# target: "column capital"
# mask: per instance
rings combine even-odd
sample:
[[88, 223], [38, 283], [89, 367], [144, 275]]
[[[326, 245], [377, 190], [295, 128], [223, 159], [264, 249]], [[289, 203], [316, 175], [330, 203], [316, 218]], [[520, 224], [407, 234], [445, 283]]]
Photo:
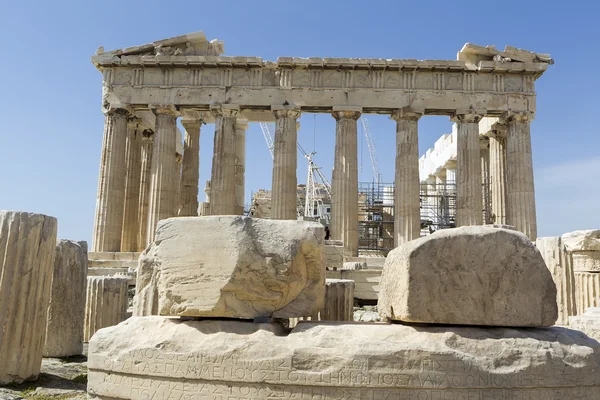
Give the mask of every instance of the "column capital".
[[347, 119], [357, 120], [360, 118], [362, 111], [362, 107], [348, 106], [334, 106], [332, 109], [332, 115], [336, 120]]
[[134, 116], [130, 116], [127, 121], [129, 130], [130, 129], [141, 129], [142, 127], [142, 119]]
[[111, 107], [109, 108], [105, 108], [103, 112], [104, 112], [105, 115], [113, 115], [128, 116], [132, 115], [132, 114], [128, 108], [115, 107]]
[[190, 130], [195, 131], [199, 131], [202, 124], [204, 123], [202, 119], [182, 119], [181, 122], [182, 125], [188, 134]]
[[210, 104], [210, 111], [217, 117], [237, 117], [240, 112], [240, 106], [235, 104]]
[[295, 119], [299, 118], [301, 113], [299, 108], [295, 106], [289, 105], [279, 105], [277, 106], [271, 106], [271, 109], [276, 118], [291, 118]]
[[480, 147], [482, 150], [489, 149], [489, 137], [480, 135], [479, 138]]
[[418, 121], [424, 113], [424, 110], [420, 109], [415, 109], [407, 107], [398, 109], [392, 111], [390, 118], [396, 121], [405, 120]]
[[487, 111], [485, 110], [456, 110], [454, 114], [450, 118], [451, 122], [464, 123], [479, 123], [485, 115]]
[[535, 113], [531, 112], [521, 112], [507, 111], [502, 117], [503, 120], [507, 122], [529, 123], [533, 121], [535, 117]]
[[245, 131], [248, 129], [249, 123], [247, 119], [243, 118], [238, 118], [236, 121], [236, 130], [241, 130]]
[[164, 105], [152, 104], [150, 105], [149, 106], [150, 110], [156, 115], [168, 115], [176, 117], [180, 115], [177, 109], [174, 105]]

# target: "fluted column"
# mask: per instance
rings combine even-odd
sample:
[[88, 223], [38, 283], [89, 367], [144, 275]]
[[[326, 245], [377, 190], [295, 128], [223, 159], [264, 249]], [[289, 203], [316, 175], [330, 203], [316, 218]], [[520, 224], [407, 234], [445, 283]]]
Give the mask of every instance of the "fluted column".
[[492, 215], [491, 208], [491, 202], [489, 180], [490, 173], [489, 162], [490, 158], [489, 147], [489, 139], [484, 136], [480, 136], [480, 152], [482, 184], [482, 197], [483, 219], [483, 224], [490, 224]]
[[140, 160], [142, 131], [141, 120], [137, 119], [130, 119], [128, 126], [125, 157], [126, 165], [125, 171], [126, 177], [123, 226], [120, 251], [125, 252], [137, 251], [139, 202], [141, 167]]
[[141, 144], [140, 163], [141, 167], [139, 203], [138, 210], [138, 230], [137, 251], [142, 251], [146, 248], [147, 238], [148, 212], [149, 206], [150, 188], [152, 164], [152, 158], [154, 138], [154, 133], [150, 130], [144, 130], [141, 135]]
[[106, 112], [100, 169], [92, 246], [92, 252], [116, 252], [120, 251], [123, 222], [125, 187], [125, 154], [127, 131], [127, 111], [122, 109], [112, 109]]
[[497, 129], [490, 135], [490, 147], [489, 151], [490, 163], [490, 187], [493, 219], [495, 224], [507, 224], [506, 215], [506, 129], [501, 130]]
[[512, 113], [506, 116], [508, 131], [506, 146], [506, 164], [507, 218], [507, 223], [511, 225], [528, 236], [530, 240], [535, 241], [537, 237], [537, 229], [534, 184], [530, 130], [530, 122], [535, 118], [533, 114]]
[[457, 199], [456, 221], [458, 226], [481, 225], [483, 221], [482, 187], [479, 133], [479, 128], [478, 123], [481, 119], [483, 115], [469, 112], [467, 113], [458, 113], [451, 119], [457, 123], [457, 171], [456, 175]]
[[175, 198], [174, 203], [173, 216], [180, 216], [181, 212], [182, 178], [182, 170], [183, 154], [176, 153], [174, 158], [175, 166], [173, 180], [175, 183]]
[[182, 124], [185, 129], [184, 148], [181, 177], [181, 200], [180, 216], [198, 216], [198, 210], [199, 174], [199, 167], [200, 133], [202, 122], [200, 119], [194, 119], [192, 120], [181, 120]]
[[332, 202], [331, 215], [332, 225], [331, 232], [333, 239], [344, 241], [344, 256], [353, 257], [358, 255], [358, 163], [357, 140], [357, 121], [361, 114], [361, 108], [350, 108], [338, 109], [334, 107], [333, 116], [336, 120], [336, 135], [334, 165], [332, 176]]
[[57, 225], [56, 218], [34, 213], [11, 211], [0, 211], [0, 385], [27, 380], [36, 380], [41, 368], [47, 320], [47, 313], [50, 300], [51, 286], [56, 245]]
[[236, 123], [236, 151], [235, 174], [235, 185], [236, 207], [236, 215], [244, 215], [245, 185], [245, 162], [246, 140], [246, 130], [248, 127], [248, 121], [244, 119], [238, 119]]
[[156, 116], [154, 142], [153, 149], [148, 216], [147, 235], [146, 245], [153, 242], [156, 228], [158, 221], [164, 219], [169, 218], [174, 216], [176, 193], [176, 182], [172, 179], [175, 175], [176, 163], [174, 159], [176, 152], [176, 143], [177, 137], [176, 128], [176, 114], [170, 108], [158, 108], [154, 110]]
[[395, 177], [394, 218], [394, 247], [419, 237], [420, 233], [420, 192], [418, 138], [418, 122], [423, 113], [408, 109], [400, 109], [394, 111], [390, 117], [396, 121], [396, 144]]
[[211, 109], [215, 116], [214, 150], [212, 163], [210, 215], [236, 215], [235, 198], [235, 129], [236, 119], [239, 113], [239, 106], [231, 105], [223, 105], [221, 106], [213, 106]]
[[117, 276], [89, 276], [87, 279], [86, 300], [84, 324], [84, 334], [83, 339], [87, 343], [97, 330], [107, 327], [116, 325], [125, 320], [128, 306], [128, 278]]
[[296, 122], [301, 113], [295, 108], [288, 106], [279, 106], [277, 107], [271, 107], [276, 119], [276, 129], [274, 143], [274, 152], [272, 182], [271, 219], [296, 220], [297, 216], [297, 129]]

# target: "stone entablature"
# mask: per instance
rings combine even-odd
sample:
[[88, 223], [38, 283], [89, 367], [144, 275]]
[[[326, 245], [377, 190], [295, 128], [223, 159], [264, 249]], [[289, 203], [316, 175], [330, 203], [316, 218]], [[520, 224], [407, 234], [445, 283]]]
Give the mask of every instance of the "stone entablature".
[[[311, 58], [279, 57], [275, 63], [258, 57], [205, 55], [159, 55], [148, 46], [147, 55], [119, 50], [92, 56], [92, 62], [104, 74], [105, 102], [115, 105], [123, 104], [143, 108], [149, 104], [174, 104], [181, 107], [190, 106], [207, 110], [212, 103], [237, 103], [243, 109], [264, 109], [279, 104], [296, 104], [304, 111], [317, 112], [330, 112], [333, 106], [349, 105], [363, 107], [363, 112], [390, 112], [395, 109], [409, 106], [433, 115], [449, 115], [460, 109], [484, 109], [488, 115], [499, 115], [507, 111], [535, 112], [535, 94], [534, 81], [547, 69], [549, 62], [542, 62], [535, 52], [526, 62], [510, 61], [494, 61], [492, 55], [481, 55], [475, 64], [465, 61], [439, 60], [343, 58]], [[250, 121], [274, 118], [269, 114], [249, 115]]]

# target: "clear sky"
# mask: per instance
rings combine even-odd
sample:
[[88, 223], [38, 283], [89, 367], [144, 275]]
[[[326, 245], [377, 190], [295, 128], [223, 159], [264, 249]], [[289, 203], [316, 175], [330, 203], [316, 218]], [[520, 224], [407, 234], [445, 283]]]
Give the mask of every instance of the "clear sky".
[[[536, 83], [538, 111], [532, 129], [539, 236], [559, 235], [572, 230], [600, 228], [600, 138], [598, 126], [600, 82], [599, 77], [600, 3], [593, 1], [437, 1], [255, 1], [41, 1], [1, 1], [0, 34], [4, 37], [0, 60], [0, 208], [39, 212], [58, 217], [60, 238], [91, 241], [104, 118], [101, 109], [101, 75], [89, 61], [100, 44], [108, 51], [202, 30], [209, 40], [215, 38], [225, 41], [225, 55], [247, 55], [275, 61], [278, 56], [352, 57], [453, 59], [465, 42], [502, 47], [506, 44], [542, 53], [550, 53], [556, 62]], [[317, 150], [316, 161], [329, 176], [332, 168], [335, 125], [332, 116], [304, 114], [301, 119], [299, 142], [308, 150]], [[251, 124], [247, 134], [246, 199], [252, 191], [271, 186], [271, 161], [258, 124]], [[368, 116], [384, 181], [393, 181], [395, 124], [384, 116]], [[439, 136], [452, 130], [448, 117], [425, 117], [420, 120], [420, 152], [430, 148]], [[201, 191], [210, 174], [214, 126], [208, 125], [202, 129], [200, 177]], [[360, 180], [371, 180], [373, 175], [364, 138], [359, 146]], [[306, 162], [299, 158], [298, 177], [301, 184], [306, 178]]]

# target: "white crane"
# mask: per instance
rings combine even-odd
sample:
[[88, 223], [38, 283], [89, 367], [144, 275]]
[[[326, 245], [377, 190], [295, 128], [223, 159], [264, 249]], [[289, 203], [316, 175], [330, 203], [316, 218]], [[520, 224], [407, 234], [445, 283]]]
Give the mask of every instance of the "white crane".
[[[308, 161], [308, 170], [306, 187], [305, 192], [305, 202], [302, 210], [301, 203], [298, 206], [298, 216], [302, 216], [302, 211], [304, 216], [309, 217], [326, 219], [328, 224], [329, 214], [323, 213], [323, 196], [318, 194], [319, 186], [319, 181], [329, 198], [331, 198], [331, 185], [327, 179], [323, 174], [320, 167], [312, 160], [316, 152], [307, 153], [301, 145], [297, 142], [297, 147]], [[272, 134], [267, 123], [261, 122], [259, 123], [272, 158], [274, 157], [274, 143]], [[315, 212], [316, 205], [316, 214]]]
[[366, 140], [373, 169], [375, 179], [377, 183], [381, 183], [381, 173], [378, 166], [378, 161], [376, 153], [375, 148], [369, 128], [368, 121], [365, 117], [361, 117], [361, 120]]

